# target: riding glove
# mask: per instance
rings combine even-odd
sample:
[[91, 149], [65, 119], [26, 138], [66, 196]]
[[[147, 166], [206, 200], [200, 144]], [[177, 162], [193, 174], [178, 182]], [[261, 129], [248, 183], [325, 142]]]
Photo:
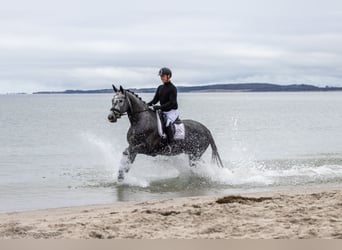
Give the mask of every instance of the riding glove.
[[155, 111], [161, 109], [161, 106], [157, 105], [154, 105], [153, 108]]

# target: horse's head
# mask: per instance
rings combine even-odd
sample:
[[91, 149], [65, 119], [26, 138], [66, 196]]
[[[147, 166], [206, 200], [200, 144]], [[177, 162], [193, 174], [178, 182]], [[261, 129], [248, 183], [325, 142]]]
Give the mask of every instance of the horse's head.
[[129, 102], [127, 98], [126, 92], [121, 85], [119, 90], [113, 85], [112, 85], [115, 94], [112, 100], [112, 108], [109, 110], [111, 111], [109, 115], [108, 116], [108, 120], [113, 123], [117, 121], [118, 117], [119, 118], [129, 110]]

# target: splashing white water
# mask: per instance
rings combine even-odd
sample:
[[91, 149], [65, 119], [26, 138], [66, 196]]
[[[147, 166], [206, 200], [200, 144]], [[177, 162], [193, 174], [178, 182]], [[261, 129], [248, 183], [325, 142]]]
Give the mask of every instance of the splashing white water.
[[[326, 180], [330, 178], [342, 177], [342, 166], [338, 165], [329, 165], [313, 166], [306, 164], [299, 165], [297, 164], [283, 166], [283, 168], [270, 168], [267, 163], [254, 160], [251, 154], [248, 154], [247, 149], [240, 144], [236, 144], [231, 150], [233, 156], [230, 161], [223, 160], [225, 168], [220, 168], [210, 160], [211, 149], [208, 149], [195, 168], [188, 165], [188, 159], [186, 155], [182, 155], [170, 157], [161, 156], [153, 157], [142, 155], [138, 155], [130, 170], [122, 184], [132, 186], [136, 186], [145, 188], [151, 185], [152, 182], [166, 180], [179, 177], [187, 177], [195, 176], [206, 179], [214, 185], [216, 184], [234, 186], [262, 186], [277, 185], [280, 179], [289, 179], [289, 183], [295, 177], [297, 182], [317, 180]], [[120, 145], [114, 144], [113, 142], [90, 133], [82, 133], [82, 137], [86, 144], [95, 162], [99, 165], [103, 165], [105, 169], [111, 173], [113, 182], [116, 182], [117, 174], [122, 153], [125, 148]]]
[[[138, 155], [123, 183], [127, 185], [145, 187], [149, 186], [151, 182], [184, 176], [189, 175], [187, 176], [195, 175], [199, 177], [205, 178], [212, 182], [230, 185], [240, 185], [246, 183], [257, 183], [269, 185], [272, 181], [268, 179], [260, 174], [254, 166], [243, 161], [239, 163], [244, 163], [244, 167], [248, 169], [248, 173], [246, 176], [246, 169], [237, 169], [233, 172], [229, 167], [230, 163], [225, 162], [226, 168], [220, 168], [216, 165], [210, 162], [208, 155], [207, 153], [195, 168], [188, 165], [188, 159], [186, 155], [182, 155], [170, 157], [164, 157], [160, 156], [156, 157], [151, 157], [142, 155]], [[111, 142], [90, 133], [82, 133], [82, 137], [92, 150], [96, 151], [91, 154], [96, 156], [96, 161], [102, 164], [113, 173], [113, 178], [116, 178], [120, 160], [122, 153], [118, 146], [114, 146]]]
[[109, 141], [94, 134], [88, 132], [84, 132], [80, 135], [85, 146], [85, 150], [89, 150], [88, 160], [92, 159], [94, 161], [98, 164], [102, 165], [108, 170], [117, 171], [119, 165], [121, 154], [117, 146], [114, 145]]

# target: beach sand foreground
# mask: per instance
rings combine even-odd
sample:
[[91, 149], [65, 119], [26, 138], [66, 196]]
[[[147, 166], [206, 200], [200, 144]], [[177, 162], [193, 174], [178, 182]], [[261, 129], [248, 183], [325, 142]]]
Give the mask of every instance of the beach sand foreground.
[[333, 189], [329, 190], [303, 191], [296, 193], [285, 192], [269, 194], [253, 194], [238, 196], [218, 196], [179, 198], [155, 201], [120, 203], [109, 205], [99, 205], [41, 210], [22, 212], [0, 213], [0, 239], [122, 239], [242, 239], [314, 239], [318, 238], [331, 239], [342, 239], [342, 190]]

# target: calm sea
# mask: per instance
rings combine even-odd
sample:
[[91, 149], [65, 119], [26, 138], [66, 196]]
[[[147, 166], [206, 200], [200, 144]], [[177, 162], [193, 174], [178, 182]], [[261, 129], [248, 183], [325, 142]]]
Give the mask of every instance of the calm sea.
[[[116, 184], [116, 175], [122, 151], [127, 147], [126, 134], [129, 124], [126, 116], [114, 124], [108, 122], [107, 117], [111, 104], [112, 95], [105, 94], [93, 95], [0, 95], [0, 211], [14, 211], [43, 208], [131, 201], [214, 194], [227, 194], [260, 191], [268, 191], [342, 185], [342, 92], [324, 92], [314, 93], [179, 93], [180, 118], [198, 120], [211, 130], [226, 168], [220, 169], [210, 163], [211, 149], [207, 150], [201, 163], [195, 168], [189, 168], [186, 155], [171, 157], [158, 157], [138, 156], [123, 185]], [[143, 100], [151, 100], [152, 94], [142, 94]]]

